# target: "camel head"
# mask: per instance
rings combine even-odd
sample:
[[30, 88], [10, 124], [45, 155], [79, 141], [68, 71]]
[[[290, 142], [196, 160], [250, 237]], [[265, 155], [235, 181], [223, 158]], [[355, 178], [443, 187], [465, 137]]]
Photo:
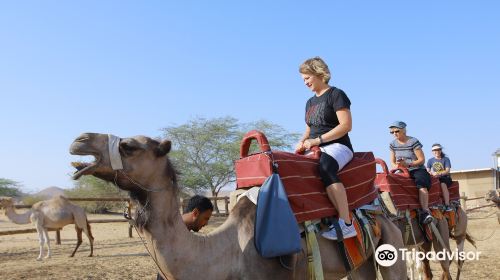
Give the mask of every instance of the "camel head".
[[139, 194], [161, 187], [166, 188], [173, 185], [165, 186], [165, 182], [176, 182], [176, 174], [169, 160], [167, 155], [171, 148], [171, 142], [167, 140], [159, 141], [143, 136], [137, 136], [129, 138], [119, 138], [113, 135], [93, 133], [83, 133], [71, 143], [70, 154], [84, 156], [91, 155], [96, 159], [92, 162], [73, 162], [72, 165], [78, 170], [73, 174], [73, 179], [77, 179], [84, 175], [92, 175], [106, 181], [111, 182], [121, 189], [128, 191], [132, 194]]
[[7, 197], [1, 196], [0, 199], [0, 208], [2, 208], [6, 209], [13, 206], [13, 201], [11, 197]]
[[489, 190], [485, 195], [485, 200], [487, 201], [491, 201], [497, 203], [497, 204], [500, 203], [500, 198], [498, 193], [497, 190]]

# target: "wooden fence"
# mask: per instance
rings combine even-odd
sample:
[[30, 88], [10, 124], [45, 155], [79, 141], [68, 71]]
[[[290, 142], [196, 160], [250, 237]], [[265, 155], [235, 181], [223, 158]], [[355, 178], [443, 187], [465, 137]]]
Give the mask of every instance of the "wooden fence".
[[476, 200], [485, 199], [485, 197], [468, 198], [465, 194], [463, 191], [461, 197], [460, 195], [461, 205], [465, 212], [468, 213], [478, 209], [494, 206], [497, 204], [493, 203], [492, 203], [474, 207], [472, 208], [468, 208], [466, 203], [468, 202], [466, 201], [471, 201]]

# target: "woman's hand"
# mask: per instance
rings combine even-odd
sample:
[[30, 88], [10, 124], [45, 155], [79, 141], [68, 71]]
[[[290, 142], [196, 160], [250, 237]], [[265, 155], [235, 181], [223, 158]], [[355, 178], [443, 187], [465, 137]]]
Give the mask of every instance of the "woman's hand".
[[306, 139], [304, 142], [304, 147], [309, 150], [310, 149], [314, 146], [318, 146], [320, 143], [319, 139], [317, 138], [313, 139]]
[[398, 168], [408, 168], [409, 166], [406, 161], [402, 160], [403, 161], [399, 161], [397, 164]]
[[304, 145], [304, 141], [300, 141], [299, 144], [298, 142], [295, 148], [295, 152], [297, 153], [301, 153], [305, 151], [306, 149]]

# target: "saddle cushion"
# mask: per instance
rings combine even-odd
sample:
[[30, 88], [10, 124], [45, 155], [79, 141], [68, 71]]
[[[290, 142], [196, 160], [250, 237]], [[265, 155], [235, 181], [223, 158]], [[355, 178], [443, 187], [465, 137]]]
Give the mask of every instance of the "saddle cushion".
[[449, 193], [450, 201], [459, 201], [460, 199], [459, 185], [458, 181], [452, 181], [452, 183], [450, 187], [448, 189]]
[[[260, 185], [272, 174], [274, 165], [283, 183], [293, 212], [298, 222], [317, 219], [330, 216], [336, 216], [337, 212], [328, 198], [326, 192], [325, 187], [319, 175], [319, 150], [310, 156], [306, 156], [282, 151], [271, 151], [266, 138], [260, 131], [250, 131], [243, 139], [240, 152], [241, 158], [235, 162], [235, 167], [237, 183], [237, 189]], [[338, 174], [345, 187], [350, 211], [357, 208], [370, 203], [377, 198], [378, 191], [374, 186], [376, 172], [375, 159], [372, 152], [354, 153], [354, 157]], [[249, 142], [253, 139], [257, 140], [261, 149], [260, 153], [248, 155]]]
[[[397, 210], [416, 209], [420, 208], [419, 195], [414, 180], [410, 177], [408, 172], [404, 169], [402, 173], [395, 173], [396, 170], [389, 171], [385, 162], [380, 159], [376, 159], [376, 162], [382, 166], [383, 172], [376, 174], [375, 184], [381, 192], [389, 192], [393, 203]], [[438, 178], [439, 177], [431, 176], [431, 186], [429, 190], [429, 199], [428, 203], [430, 207], [441, 205], [444, 203], [442, 197], [441, 185]], [[453, 182], [449, 189], [450, 195], [450, 200], [455, 200], [459, 199], [459, 187], [458, 182], [454, 181]]]

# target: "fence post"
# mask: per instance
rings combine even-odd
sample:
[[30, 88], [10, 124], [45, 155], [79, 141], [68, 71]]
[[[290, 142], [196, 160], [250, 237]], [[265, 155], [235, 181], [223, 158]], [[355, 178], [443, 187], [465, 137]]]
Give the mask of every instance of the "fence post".
[[57, 245], [61, 245], [60, 229], [57, 229], [56, 232], [56, 243]]
[[229, 201], [228, 197], [224, 197], [225, 206], [225, 210], [226, 216], [229, 216]]
[[464, 211], [468, 210], [467, 209], [466, 203], [467, 199], [466, 194], [465, 196], [465, 192], [462, 192], [461, 195], [461, 204]]

